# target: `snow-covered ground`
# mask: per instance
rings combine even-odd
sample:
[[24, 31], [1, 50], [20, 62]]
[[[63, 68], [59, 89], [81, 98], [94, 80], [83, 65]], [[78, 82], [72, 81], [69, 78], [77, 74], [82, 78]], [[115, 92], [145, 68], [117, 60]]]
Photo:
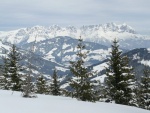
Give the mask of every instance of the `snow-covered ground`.
[[97, 102], [95, 103], [78, 101], [75, 99], [74, 99], [67, 97], [54, 96], [46, 95], [38, 95], [37, 94], [38, 98], [25, 98], [21, 97], [21, 92], [14, 92], [12, 95], [12, 91], [8, 91], [0, 90], [0, 113], [150, 113], [150, 111], [134, 107], [127, 106], [114, 104], [109, 103]]

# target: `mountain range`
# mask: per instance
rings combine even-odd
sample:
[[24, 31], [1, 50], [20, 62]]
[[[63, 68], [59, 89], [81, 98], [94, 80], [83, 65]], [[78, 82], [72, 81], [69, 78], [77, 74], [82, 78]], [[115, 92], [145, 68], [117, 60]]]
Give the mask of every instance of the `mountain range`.
[[[86, 49], [89, 53], [86, 60], [86, 65], [91, 66], [94, 70], [98, 70], [98, 75], [94, 76], [97, 78], [104, 74], [105, 69], [107, 60], [109, 58], [111, 49], [112, 40], [116, 37], [119, 41], [120, 48], [123, 52], [125, 56], [126, 55], [130, 58], [132, 67], [133, 66], [137, 72], [138, 71], [142, 72], [144, 65], [150, 65], [149, 61], [150, 59], [150, 50], [149, 52], [150, 44], [150, 37], [141, 35], [136, 32], [132, 27], [126, 24], [118, 25], [114, 23], [109, 23], [102, 25], [95, 25], [83, 26], [79, 28], [72, 26], [62, 27], [55, 25], [49, 27], [37, 26], [32, 27], [28, 28], [22, 28], [17, 30], [9, 31], [0, 31], [0, 55], [1, 57], [5, 55], [5, 49], [8, 53], [11, 46], [11, 44], [15, 44], [19, 49], [24, 59], [22, 62], [22, 65], [26, 65], [29, 52], [31, 52], [31, 49], [34, 49], [32, 64], [36, 67], [38, 67], [34, 69], [34, 74], [38, 73], [42, 73], [47, 77], [53, 73], [53, 69], [56, 68], [60, 77], [69, 76], [72, 74], [69, 71], [69, 61], [73, 61], [76, 59], [76, 55], [75, 55], [77, 51], [76, 47], [78, 43], [78, 39], [80, 36], [83, 38]], [[137, 77], [140, 76], [141, 73], [138, 73]], [[2, 62], [2, 58], [0, 61]], [[34, 48], [33, 47], [34, 44]]]
[[2, 41], [3, 42], [8, 42], [23, 45], [21, 44], [29, 43], [35, 41], [35, 36], [36, 38], [36, 42], [39, 42], [48, 39], [60, 36], [68, 36], [77, 39], [81, 36], [84, 40], [85, 41], [93, 42], [101, 44], [106, 46], [110, 46], [113, 39], [116, 38], [118, 39], [120, 44], [121, 48], [130, 49], [130, 50], [136, 48], [145, 48], [150, 47], [149, 43], [150, 39], [150, 37], [148, 36], [144, 36], [139, 34], [130, 26], [126, 24], [118, 25], [114, 23], [107, 23], [107, 24], [100, 25], [102, 24], [96, 25], [91, 25], [79, 27], [70, 26], [66, 27], [61, 27], [57, 25], [49, 26], [50, 27], [36, 26], [28, 28], [22, 28], [17, 30], [4, 32], [5, 31], [1, 31], [0, 34], [0, 38]]

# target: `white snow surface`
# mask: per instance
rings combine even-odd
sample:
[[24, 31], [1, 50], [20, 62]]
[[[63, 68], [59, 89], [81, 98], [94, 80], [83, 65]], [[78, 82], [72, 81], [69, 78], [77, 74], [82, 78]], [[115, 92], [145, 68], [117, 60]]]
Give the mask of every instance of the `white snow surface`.
[[150, 60], [144, 60], [144, 58], [141, 62], [141, 64], [145, 65], [146, 66], [150, 66]]
[[145, 36], [143, 37], [142, 35], [138, 34], [136, 34], [134, 29], [130, 26], [126, 24], [118, 25], [114, 23], [108, 23], [101, 25], [102, 24], [97, 25], [93, 25], [83, 26], [79, 28], [77, 27], [71, 26], [65, 27], [61, 27], [57, 25], [53, 25], [48, 27], [40, 26], [36, 26], [29, 28], [22, 28], [17, 30], [9, 31], [0, 31], [0, 39], [11, 43], [19, 43], [25, 40], [27, 40], [27, 44], [28, 43], [35, 41], [35, 36], [36, 38], [36, 42], [39, 42], [46, 39], [55, 37], [60, 36], [68, 36], [76, 38], [79, 38], [79, 36], [82, 36], [83, 39], [90, 38], [91, 40], [95, 39], [95, 37], [99, 38], [105, 41], [110, 40], [108, 41], [112, 41], [113, 39], [118, 37], [119, 39], [123, 40], [129, 38], [135, 38], [136, 35], [137, 37], [147, 39], [147, 37]]
[[24, 98], [21, 96], [21, 92], [14, 92], [12, 95], [12, 91], [10, 91], [0, 90], [0, 99], [1, 113], [150, 113], [150, 111], [134, 107], [127, 106], [114, 104], [110, 103], [96, 102], [97, 103], [88, 102], [76, 101], [78, 100], [67, 97], [56, 96], [44, 95], [36, 95], [39, 97], [35, 98]]
[[147, 48], [147, 49], [150, 54], [150, 48]]
[[93, 67], [94, 72], [95, 71], [98, 71], [99, 72], [107, 68], [108, 68], [108, 64], [107, 63], [103, 63], [101, 64]]
[[101, 83], [105, 83], [104, 82], [106, 75], [107, 74], [102, 74], [104, 75], [98, 76], [92, 79], [93, 80], [100, 81]]
[[62, 67], [55, 66], [56, 69], [59, 70], [63, 71], [64, 72], [68, 70], [69, 69], [66, 69]]
[[[0, 40], [3, 42], [9, 42], [13, 44], [24, 44], [32, 42], [34, 42], [36, 37], [36, 43], [39, 42], [56, 37], [61, 36], [68, 36], [77, 39], [81, 36], [84, 41], [93, 42], [101, 44], [106, 46], [110, 46], [113, 40], [116, 38], [119, 40], [120, 47], [123, 48], [127, 49], [142, 48], [149, 48], [150, 46], [149, 47], [150, 36], [141, 35], [137, 33], [136, 32], [132, 27], [126, 24], [118, 25], [114, 23], [107, 23], [105, 24], [93, 25], [89, 25], [78, 27], [70, 26], [66, 27], [62, 27], [57, 25], [53, 25], [48, 27], [40, 26], [36, 26], [28, 28], [22, 28], [17, 30], [9, 31], [0, 31]], [[62, 49], [68, 48], [67, 47], [67, 45], [64, 45]]]

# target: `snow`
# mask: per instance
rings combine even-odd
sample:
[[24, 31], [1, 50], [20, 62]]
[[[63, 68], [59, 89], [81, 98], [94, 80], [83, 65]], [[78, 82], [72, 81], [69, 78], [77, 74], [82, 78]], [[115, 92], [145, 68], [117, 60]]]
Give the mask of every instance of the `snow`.
[[103, 63], [99, 65], [93, 67], [93, 70], [95, 71], [99, 70], [97, 71], [99, 72], [107, 68], [108, 66], [108, 64], [107, 63]]
[[69, 86], [69, 83], [66, 83], [62, 85], [59, 87], [62, 89], [64, 89]]
[[106, 75], [107, 74], [102, 74], [104, 75], [98, 76], [92, 79], [93, 80], [97, 80], [101, 82], [99, 83], [104, 83], [104, 82]]
[[2, 43], [0, 40], [0, 48], [5, 48], [7, 50], [11, 49], [10, 48], [10, 47], [3, 44]]
[[[73, 27], [61, 27], [57, 25], [53, 25], [47, 28], [48, 27], [39, 26], [35, 26], [31, 28], [24, 28], [12, 31], [6, 32], [0, 32], [0, 38], [4, 39], [4, 38], [8, 37], [10, 42], [14, 42], [16, 35], [18, 38], [18, 33], [20, 37], [18, 41], [16, 40], [17, 42], [21, 42], [23, 39], [25, 35], [29, 36], [28, 40], [27, 41], [28, 43], [31, 42], [35, 41], [35, 37], [37, 37], [37, 39], [36, 41], [38, 42], [48, 38], [48, 37], [51, 38], [58, 36], [69, 36], [77, 38], [79, 38], [79, 36], [83, 36], [81, 37], [84, 38], [84, 39], [90, 36], [92, 40], [95, 37], [100, 37], [98, 38], [105, 37], [106, 40], [112, 41], [113, 39], [114, 38], [119, 37], [125, 38], [123, 37], [129, 38], [127, 37], [135, 36], [134, 32], [136, 32], [129, 26], [124, 24], [122, 25], [118, 25], [114, 23], [106, 23], [108, 24], [100, 25], [92, 25], [92, 28], [91, 25], [87, 26], [83, 26], [79, 28]], [[124, 27], [123, 31], [122, 28], [122, 27]], [[8, 39], [7, 40], [8, 42]]]
[[150, 111], [134, 107], [127, 106], [114, 104], [113, 103], [109, 103], [97, 102], [95, 103], [78, 101], [75, 99], [74, 99], [67, 97], [56, 96], [44, 95], [36, 95], [39, 97], [35, 98], [25, 98], [21, 97], [21, 92], [14, 92], [12, 95], [12, 91], [8, 91], [0, 90], [0, 99], [1, 113], [150, 113]]
[[144, 60], [144, 58], [141, 62], [141, 64], [144, 64], [146, 66], [150, 66], [150, 60]]
[[[51, 26], [47, 27], [40, 26], [36, 26], [29, 28], [23, 28], [16, 30], [11, 31], [3, 32], [0, 31], [0, 40], [2, 40], [4, 42], [8, 42], [18, 44], [34, 42], [36, 36], [36, 42], [39, 42], [44, 40], [49, 39], [60, 36], [67, 36], [78, 39], [81, 35], [84, 41], [96, 42], [107, 46], [110, 46], [111, 42], [116, 38], [119, 40], [120, 46], [121, 48], [130, 49], [136, 48], [138, 47], [142, 48], [145, 47], [145, 48], [149, 47], [148, 41], [150, 41], [150, 40], [149, 36], [145, 36], [143, 35], [137, 34], [133, 28], [125, 24], [119, 25], [118, 25], [114, 23], [106, 23], [108, 24], [98, 25], [90, 25], [79, 27], [75, 27], [71, 26], [67, 27], [63, 27], [56, 25]], [[66, 49], [67, 45], [65, 45], [64, 44], [63, 49]]]
[[147, 49], [150, 54], [150, 48], [147, 48]]
[[64, 72], [68, 70], [69, 69], [66, 69], [62, 67], [55, 66], [57, 70], [60, 70]]
[[139, 59], [141, 58], [137, 55], [139, 54], [135, 54], [134, 56], [133, 54], [133, 60]]
[[[111, 55], [110, 54], [109, 50], [99, 49], [95, 50], [93, 50], [89, 52], [89, 56], [88, 59], [92, 59], [90, 58], [101, 61], [107, 58], [107, 56]], [[93, 55], [94, 54], [96, 55]], [[91, 56], [90, 57], [90, 55], [91, 55]]]
[[43, 58], [47, 60], [51, 59], [55, 59], [56, 58], [52, 55], [55, 50], [57, 50], [57, 48], [54, 48], [45, 55], [46, 57]]
[[63, 49], [65, 49], [70, 46], [71, 45], [69, 45], [65, 43], [62, 48]]

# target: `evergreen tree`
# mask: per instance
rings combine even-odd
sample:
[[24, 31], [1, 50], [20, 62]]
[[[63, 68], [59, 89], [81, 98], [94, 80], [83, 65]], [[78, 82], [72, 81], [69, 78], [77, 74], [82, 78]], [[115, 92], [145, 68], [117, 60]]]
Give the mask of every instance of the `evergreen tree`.
[[27, 60], [28, 62], [26, 72], [27, 70], [27, 74], [24, 76], [23, 87], [23, 95], [21, 96], [26, 97], [32, 98], [33, 97], [37, 97], [35, 94], [35, 84], [33, 83], [33, 79], [34, 77], [32, 71], [32, 67], [31, 62], [32, 56], [30, 53], [30, 57], [29, 55]]
[[35, 84], [33, 82], [33, 78], [34, 78], [32, 70], [33, 66], [34, 67], [31, 63], [32, 61], [33, 53], [31, 52], [29, 52], [29, 56], [27, 58], [27, 69], [26, 67], [27, 74], [25, 76], [25, 80], [22, 82], [24, 82], [23, 87], [23, 97], [27, 97], [32, 98], [33, 97], [37, 97], [35, 94]]
[[60, 88], [58, 78], [56, 68], [53, 73], [52, 82], [51, 87], [50, 85], [52, 95], [60, 95]]
[[30, 97], [28, 98], [36, 97], [36, 95], [34, 95], [35, 87], [35, 85], [33, 84], [31, 75], [29, 73], [25, 76], [25, 80], [23, 82], [23, 87], [22, 85], [23, 92], [22, 96], [25, 97]]
[[9, 54], [8, 53], [9, 66], [8, 70], [11, 80], [11, 89], [14, 91], [20, 91], [21, 89], [21, 84], [22, 82], [21, 77], [19, 73], [21, 70], [22, 70], [20, 64], [19, 66], [19, 62], [21, 59], [20, 53], [18, 52], [16, 46], [14, 45], [12, 45], [12, 47]]
[[45, 94], [47, 89], [46, 85], [46, 81], [43, 76], [44, 75], [39, 74], [41, 75], [37, 78], [36, 87], [37, 88], [36, 92], [40, 94]]
[[140, 90], [139, 95], [140, 93], [139, 100], [139, 107], [150, 110], [150, 69], [147, 68], [149, 67], [145, 67], [145, 68], [143, 72], [144, 76], [141, 77], [141, 82], [139, 88]]
[[32, 47], [30, 48], [31, 50], [29, 52], [29, 56], [27, 58], [28, 63], [27, 66], [27, 74], [26, 74], [24, 83], [23, 88], [23, 95], [21, 96], [26, 97], [32, 98], [33, 97], [38, 97], [34, 94], [35, 90], [35, 86], [32, 81], [34, 80], [32, 80], [33, 76], [32, 69], [33, 67], [31, 63], [33, 59], [33, 57], [34, 47], [36, 42], [36, 38], [35, 36], [35, 40]]
[[73, 76], [72, 81], [71, 79], [70, 85], [73, 90], [72, 96], [83, 101], [95, 101], [95, 98], [93, 89], [93, 85], [90, 80], [90, 76], [91, 77], [93, 76], [93, 72], [88, 71], [88, 70], [85, 66], [85, 60], [88, 52], [84, 52], [83, 50], [85, 49], [85, 44], [84, 46], [83, 41], [81, 38], [78, 40], [78, 44], [77, 47], [78, 51], [76, 55], [77, 55], [77, 61], [72, 61], [70, 62], [71, 66], [70, 67], [70, 71], [72, 72]]
[[1, 74], [0, 77], [0, 89], [4, 89], [4, 81], [3, 83], [4, 78]]
[[[9, 69], [8, 58], [6, 58], [6, 55], [3, 59], [2, 73], [1, 79], [2, 77], [1, 81], [2, 89], [9, 90], [10, 88], [10, 79], [11, 81], [10, 76], [8, 71]], [[5, 52], [5, 54], [6, 54], [6, 53]]]
[[129, 64], [129, 60], [127, 56], [123, 56], [122, 58], [121, 67], [122, 70], [121, 79], [122, 80], [120, 84], [121, 88], [121, 89], [124, 93], [123, 92], [123, 97], [119, 99], [121, 100], [122, 104], [126, 105], [130, 105], [137, 106], [136, 104], [137, 104], [136, 94], [135, 92], [136, 88], [136, 84], [135, 75], [133, 71], [133, 66], [132, 68]]
[[109, 68], [107, 68], [106, 72], [107, 78], [106, 82], [107, 86], [107, 93], [109, 97], [110, 98], [116, 102], [116, 103], [121, 104], [130, 105], [133, 101], [132, 102], [133, 94], [133, 86], [135, 82], [134, 81], [134, 74], [132, 72], [132, 67], [129, 67], [129, 62], [127, 57], [123, 57], [121, 56], [122, 52], [119, 49], [118, 41], [115, 39], [113, 42], [112, 48], [111, 55], [109, 62]]
[[[5, 85], [4, 80], [5, 79], [2, 73], [0, 73], [0, 89], [4, 89]], [[0, 69], [1, 69], [1, 65], [0, 64]], [[1, 71], [3, 70], [0, 70]]]

